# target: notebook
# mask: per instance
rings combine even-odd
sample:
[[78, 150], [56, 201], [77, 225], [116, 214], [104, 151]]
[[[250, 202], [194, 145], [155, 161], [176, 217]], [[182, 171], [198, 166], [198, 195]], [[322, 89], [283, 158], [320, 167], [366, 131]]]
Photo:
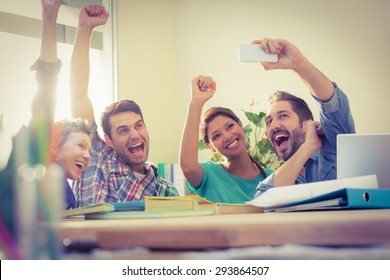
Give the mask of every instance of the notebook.
[[347, 178], [373, 174], [377, 174], [378, 184], [379, 188], [390, 188], [390, 133], [377, 133], [375, 134], [341, 134], [337, 136], [337, 179]]

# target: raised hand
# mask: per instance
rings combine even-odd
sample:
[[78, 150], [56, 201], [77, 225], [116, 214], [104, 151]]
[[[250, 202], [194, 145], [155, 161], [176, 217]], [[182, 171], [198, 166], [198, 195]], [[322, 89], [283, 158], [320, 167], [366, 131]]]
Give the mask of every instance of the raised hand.
[[260, 44], [263, 50], [268, 53], [278, 54], [278, 61], [274, 63], [268, 62], [261, 62], [265, 70], [280, 69], [294, 69], [299, 62], [305, 58], [301, 53], [297, 47], [288, 41], [283, 39], [273, 39], [265, 38], [261, 40], [256, 40], [251, 43], [256, 44]]
[[191, 80], [192, 94], [192, 100], [195, 101], [199, 101], [203, 103], [204, 103], [211, 98], [212, 98], [216, 90], [216, 82], [209, 76], [204, 76], [200, 75]]
[[308, 122], [307, 120], [306, 133], [306, 137], [304, 145], [305, 145], [310, 148], [313, 152], [320, 148], [322, 145], [322, 136], [324, 135], [320, 123], [316, 121], [309, 120]]
[[48, 10], [58, 11], [62, 3], [62, 0], [41, 0], [41, 4], [44, 12]]
[[80, 11], [79, 18], [79, 22], [80, 26], [87, 26], [91, 28], [106, 24], [109, 14], [106, 10], [104, 6], [97, 4], [91, 4], [83, 7]]

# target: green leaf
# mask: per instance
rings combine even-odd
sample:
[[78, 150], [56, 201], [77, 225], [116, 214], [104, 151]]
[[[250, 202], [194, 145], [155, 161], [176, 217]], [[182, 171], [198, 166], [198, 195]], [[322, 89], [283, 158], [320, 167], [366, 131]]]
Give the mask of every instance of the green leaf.
[[263, 119], [261, 120], [265, 119], [266, 115], [266, 113], [264, 112], [260, 112], [258, 115], [260, 119]]
[[243, 130], [244, 130], [244, 132], [245, 136], [249, 137], [253, 130], [249, 124], [245, 126]]
[[269, 149], [269, 148], [266, 144], [265, 142], [260, 141], [256, 143], [257, 148], [258, 148], [260, 153], [263, 154], [264, 154], [268, 153]]
[[260, 120], [257, 126], [263, 128], [265, 128], [265, 121], [266, 113], [264, 112], [260, 112], [258, 116]]
[[199, 150], [203, 150], [208, 149], [203, 140], [204, 139], [200, 139], [198, 143], [198, 148]]
[[213, 153], [213, 154], [210, 160], [213, 162], [217, 163], [219, 162], [223, 162], [224, 160], [224, 158], [220, 153], [217, 152]]
[[254, 125], [259, 126], [259, 125], [261, 122], [262, 121], [260, 117], [256, 114], [251, 112], [245, 111], [245, 114], [249, 121], [253, 123]]

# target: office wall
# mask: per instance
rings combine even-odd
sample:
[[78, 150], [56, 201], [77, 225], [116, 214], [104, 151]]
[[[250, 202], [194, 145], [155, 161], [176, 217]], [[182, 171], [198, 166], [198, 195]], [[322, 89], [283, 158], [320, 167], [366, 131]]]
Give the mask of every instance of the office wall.
[[[315, 105], [308, 97], [308, 92], [294, 72], [281, 70], [264, 71], [258, 63], [238, 63], [237, 49], [238, 43], [247, 43], [264, 37], [285, 38], [296, 44], [307, 57], [342, 88], [348, 94], [358, 133], [390, 132], [390, 115], [387, 110], [390, 103], [390, 7], [389, 0], [339, 0], [317, 1], [306, 0], [288, 1], [242, 0], [238, 1], [220, 0], [117, 0], [118, 14], [117, 18], [118, 36], [118, 89], [120, 98], [130, 97], [140, 103], [143, 109], [151, 140], [150, 160], [157, 162], [177, 162], [180, 139], [190, 95], [190, 81], [195, 75], [204, 74], [213, 76], [217, 82], [217, 91], [213, 99], [207, 103], [206, 107], [217, 105], [230, 107], [246, 122], [241, 110], [249, 110], [252, 97], [257, 104], [253, 107], [254, 111], [264, 110], [268, 95], [279, 89], [287, 90], [308, 100], [313, 111], [317, 111]], [[201, 160], [208, 158], [208, 153], [201, 153]]]

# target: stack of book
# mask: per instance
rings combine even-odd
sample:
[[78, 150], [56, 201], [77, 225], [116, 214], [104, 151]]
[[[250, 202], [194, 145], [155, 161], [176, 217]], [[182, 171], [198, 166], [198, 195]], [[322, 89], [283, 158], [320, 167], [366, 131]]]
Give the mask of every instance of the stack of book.
[[188, 196], [170, 197], [145, 197], [145, 210], [164, 210], [187, 209], [214, 209], [215, 214], [232, 214], [255, 213], [263, 213], [263, 208], [244, 203], [214, 203], [208, 200], [197, 195], [186, 195]]
[[182, 217], [230, 214], [253, 213], [263, 213], [263, 208], [244, 203], [242, 204], [214, 203], [196, 195], [189, 195], [187, 196], [167, 197], [149, 196], [145, 197], [145, 201], [132, 201], [120, 203], [103, 203], [62, 211], [61, 217], [66, 218], [101, 219], [125, 219], [148, 218]]
[[363, 176], [305, 184], [272, 188], [256, 198], [243, 204], [214, 203], [197, 195], [192, 195], [172, 197], [147, 196], [144, 201], [134, 201], [119, 203], [104, 203], [62, 211], [61, 217], [68, 218], [81, 217], [87, 219], [126, 219], [180, 217], [234, 214], [276, 212], [307, 211], [319, 210], [352, 209], [390, 208], [390, 188], [379, 189], [376, 175]]

